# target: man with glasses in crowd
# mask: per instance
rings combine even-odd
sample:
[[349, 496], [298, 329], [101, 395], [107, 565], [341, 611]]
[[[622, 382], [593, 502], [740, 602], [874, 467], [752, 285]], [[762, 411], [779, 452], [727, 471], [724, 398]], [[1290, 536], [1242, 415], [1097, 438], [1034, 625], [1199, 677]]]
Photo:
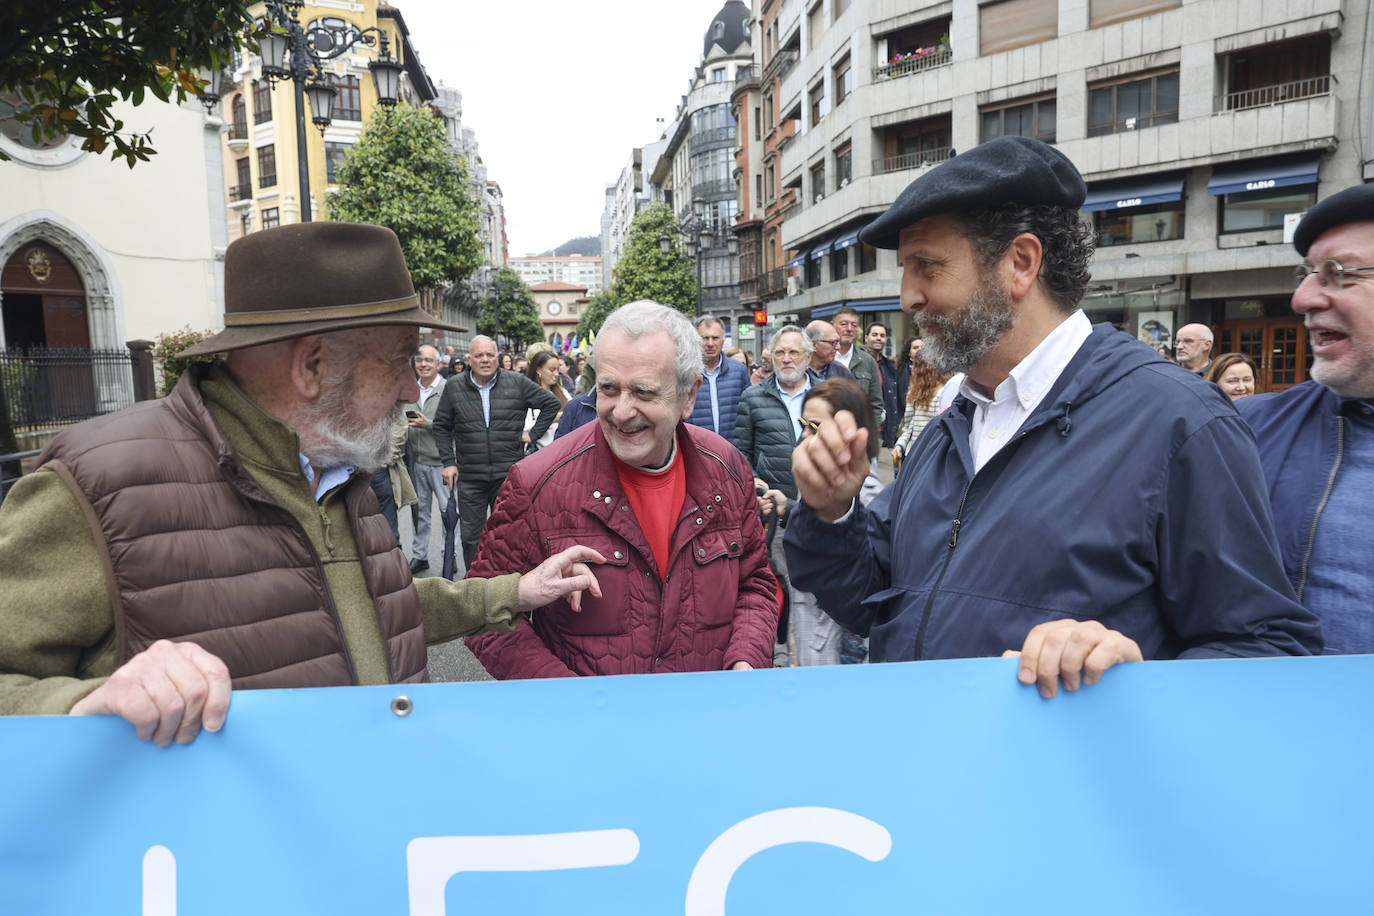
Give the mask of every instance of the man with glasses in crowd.
[[1320, 619], [1326, 638], [1326, 653], [1374, 653], [1374, 621], [1370, 597], [1374, 592], [1374, 529], [1368, 517], [1374, 485], [1374, 184], [1348, 188], [1318, 203], [1301, 219], [1294, 236], [1294, 246], [1304, 260], [1297, 270], [1292, 307], [1304, 320], [1312, 346], [1311, 380], [1282, 392], [1245, 398], [1235, 403], [1256, 434], [1285, 568], [1300, 601]]
[[429, 569], [427, 558], [433, 506], [437, 498], [440, 503], [440, 512], [447, 493], [442, 474], [443, 466], [432, 428], [446, 380], [440, 374], [440, 357], [435, 347], [424, 345], [418, 349], [415, 359], [420, 398], [406, 407], [408, 426], [408, 443], [412, 457], [411, 476], [417, 498], [413, 519], [412, 557], [409, 566], [413, 575]]
[[1211, 364], [1211, 357], [1214, 340], [1213, 332], [1206, 326], [1201, 324], [1187, 324], [1179, 330], [1175, 340], [1176, 345], [1175, 354], [1177, 363], [1199, 375], [1204, 375]]
[[805, 329], [805, 334], [812, 346], [809, 366], [820, 380], [827, 380], [831, 378], [853, 378], [852, 373], [841, 363], [836, 360], [837, 350], [840, 340], [834, 326], [823, 320], [818, 319], [809, 323]]

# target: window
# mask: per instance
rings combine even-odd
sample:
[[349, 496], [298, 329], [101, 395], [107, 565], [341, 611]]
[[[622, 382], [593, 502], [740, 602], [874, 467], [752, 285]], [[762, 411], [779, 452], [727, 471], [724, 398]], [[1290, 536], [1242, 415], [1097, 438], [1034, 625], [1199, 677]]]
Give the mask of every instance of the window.
[[1181, 7], [1181, 0], [1089, 0], [1089, 28], [1097, 28], [1130, 19], [1141, 17], [1165, 10]]
[[761, 113], [760, 108], [756, 107], [753, 110], [753, 138], [756, 142], [761, 139], [761, 122], [760, 117]]
[[241, 235], [246, 236], [252, 232], [252, 212], [250, 208], [244, 212], [240, 218], [240, 225]]
[[763, 96], [763, 113], [764, 123], [770, 131], [776, 126], [775, 119], [774, 100], [772, 94], [768, 93]]
[[1332, 80], [1330, 62], [1330, 34], [1319, 34], [1292, 41], [1242, 49], [1226, 57], [1227, 87], [1225, 110], [1238, 110], [1263, 106], [1328, 94]]
[[230, 139], [247, 139], [247, 125], [246, 104], [243, 94], [239, 93], [235, 95], [231, 103], [231, 118]]
[[1316, 184], [1309, 184], [1227, 194], [1222, 197], [1221, 233], [1228, 233], [1282, 228], [1285, 214], [1303, 212], [1316, 203]]
[[235, 161], [237, 181], [236, 185], [231, 191], [230, 200], [242, 200], [251, 197], [251, 184], [250, 161], [246, 156]]
[[832, 21], [837, 21], [847, 10], [851, 6], [852, 0], [833, 0]]
[[775, 198], [776, 194], [775, 190], [776, 186], [776, 174], [774, 165], [770, 162], [765, 169], [765, 178], [766, 200], [771, 201]]
[[877, 249], [870, 245], [861, 242], [858, 246], [859, 251], [858, 258], [858, 273], [862, 274], [876, 270], [877, 266]]
[[262, 210], [262, 228], [265, 229], [275, 228], [279, 226], [279, 212], [277, 207]]
[[988, 55], [1052, 39], [1057, 36], [1058, 0], [1001, 0], [979, 7], [980, 55]]
[[1179, 76], [1177, 69], [1146, 76], [1089, 88], [1088, 135], [1090, 137], [1178, 122], [1178, 106]]
[[325, 142], [326, 176], [327, 183], [332, 184], [337, 183], [337, 169], [350, 147], [349, 144], [330, 142]]
[[852, 178], [852, 145], [847, 143], [835, 150], [835, 186], [836, 190], [846, 186]]
[[819, 200], [825, 196], [825, 162], [821, 161], [810, 169], [811, 181], [811, 192], [814, 199]]
[[254, 124], [260, 124], [273, 121], [271, 101], [271, 86], [264, 80], [254, 80], [252, 84], [254, 104]]
[[755, 175], [755, 199], [754, 203], [755, 207], [762, 207], [763, 203], [763, 175]]
[[725, 31], [725, 24], [722, 22], [715, 22], [713, 29], [713, 37], [716, 39], [720, 39], [724, 37]]
[[259, 185], [263, 188], [274, 187], [277, 181], [274, 145], [269, 145], [258, 148]]
[[1098, 247], [1181, 239], [1184, 235], [1184, 202], [1180, 200], [1164, 203], [1096, 211], [1093, 215]]
[[811, 117], [811, 126], [816, 126], [829, 111], [825, 96], [823, 80], [812, 87], [808, 94]]
[[716, 68], [711, 71], [711, 83], [721, 83], [726, 82], [726, 68], [722, 67], [720, 68]]
[[805, 287], [809, 289], [819, 287], [822, 283], [822, 262], [820, 258], [815, 258], [808, 256], [804, 270], [804, 279]]
[[852, 72], [850, 62], [850, 57], [847, 53], [833, 68], [835, 93], [835, 104], [839, 106], [852, 91]]
[[354, 121], [362, 121], [359, 81], [356, 76], [339, 77], [332, 74], [328, 76], [328, 83], [335, 88], [336, 92], [332, 116], [333, 120]]
[[833, 282], [847, 278], [848, 274], [848, 270], [849, 248], [845, 248], [838, 251], [832, 252], [829, 258], [831, 266], [831, 278]]
[[813, 50], [819, 46], [824, 34], [823, 2], [819, 2], [808, 12], [808, 24], [809, 48]]
[[995, 108], [986, 108], [981, 111], [981, 142], [1004, 136], [1020, 136], [1036, 138], [1054, 144], [1056, 135], [1056, 99], [1052, 96], [1044, 98], [1026, 102], [1019, 102]]
[[691, 113], [690, 120], [690, 133], [695, 139], [710, 131], [720, 131], [721, 133], [705, 139], [707, 142], [714, 140], [731, 140], [735, 138], [736, 122], [735, 116], [729, 103], [722, 103], [703, 107]]

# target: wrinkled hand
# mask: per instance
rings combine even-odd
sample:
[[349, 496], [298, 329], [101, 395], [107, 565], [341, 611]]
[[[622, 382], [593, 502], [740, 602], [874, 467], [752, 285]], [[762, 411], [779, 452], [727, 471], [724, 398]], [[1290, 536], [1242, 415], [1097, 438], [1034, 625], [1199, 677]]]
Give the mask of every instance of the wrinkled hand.
[[904, 457], [904, 450], [899, 446], [897, 447], [893, 447], [891, 454], [894, 465], [900, 463]]
[[429, 422], [425, 416], [421, 413], [415, 417], [408, 417], [408, 426], [415, 428], [423, 428], [428, 426]]
[[140, 740], [151, 740], [160, 747], [191, 742], [203, 728], [215, 733], [223, 726], [230, 701], [231, 686], [228, 669], [221, 660], [194, 643], [159, 640], [116, 670], [103, 685], [77, 703], [71, 710], [72, 715], [118, 715], [132, 723]]
[[870, 469], [867, 454], [868, 430], [857, 426], [854, 416], [848, 411], [841, 410], [830, 420], [824, 421], [815, 434], [802, 441], [793, 451], [792, 466], [800, 497], [824, 521], [834, 521], [849, 511]]
[[445, 487], [451, 489], [455, 486], [459, 476], [459, 469], [455, 466], [445, 466], [442, 471], [442, 477]]
[[768, 516], [776, 512], [780, 519], [785, 514], [788, 503], [787, 497], [781, 491], [774, 489], [769, 489], [761, 496], [757, 497], [759, 510], [762, 515]]
[[1062, 619], [1036, 625], [1029, 633], [1020, 652], [1009, 650], [1002, 657], [1019, 657], [1018, 679], [1023, 685], [1037, 684], [1040, 694], [1046, 698], [1055, 697], [1062, 676], [1064, 689], [1075, 692], [1081, 684], [1096, 684], [1107, 669], [1119, 663], [1143, 661], [1142, 654], [1137, 642], [1117, 631], [1108, 629], [1100, 622]]
[[552, 556], [519, 578], [519, 611], [526, 612], [543, 607], [566, 596], [573, 611], [581, 611], [581, 593], [588, 590], [595, 598], [602, 595], [599, 583], [587, 563], [605, 563], [605, 558], [594, 549], [581, 545], [575, 545]]

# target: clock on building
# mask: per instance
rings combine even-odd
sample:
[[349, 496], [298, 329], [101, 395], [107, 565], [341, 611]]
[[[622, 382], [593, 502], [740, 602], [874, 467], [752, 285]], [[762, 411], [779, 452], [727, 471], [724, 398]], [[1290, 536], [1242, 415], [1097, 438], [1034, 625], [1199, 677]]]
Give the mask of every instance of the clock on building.
[[550, 315], [557, 315], [561, 312], [562, 308], [561, 304], [557, 302], [550, 302], [547, 307]]

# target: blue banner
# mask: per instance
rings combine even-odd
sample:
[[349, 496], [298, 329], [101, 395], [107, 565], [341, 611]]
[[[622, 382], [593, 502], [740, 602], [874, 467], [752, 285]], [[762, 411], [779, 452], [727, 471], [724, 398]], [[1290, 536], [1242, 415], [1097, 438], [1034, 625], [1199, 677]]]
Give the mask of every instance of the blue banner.
[[1368, 911], [1374, 845], [1374, 657], [1146, 663], [1115, 668], [1098, 685], [1048, 701], [1016, 683], [1011, 660], [978, 660], [791, 670], [374, 688], [236, 693], [224, 731], [169, 750], [140, 743], [122, 720], [45, 717], [0, 719], [0, 914], [293, 915], [306, 914], [644, 914], [1115, 913], [1299, 913]]

